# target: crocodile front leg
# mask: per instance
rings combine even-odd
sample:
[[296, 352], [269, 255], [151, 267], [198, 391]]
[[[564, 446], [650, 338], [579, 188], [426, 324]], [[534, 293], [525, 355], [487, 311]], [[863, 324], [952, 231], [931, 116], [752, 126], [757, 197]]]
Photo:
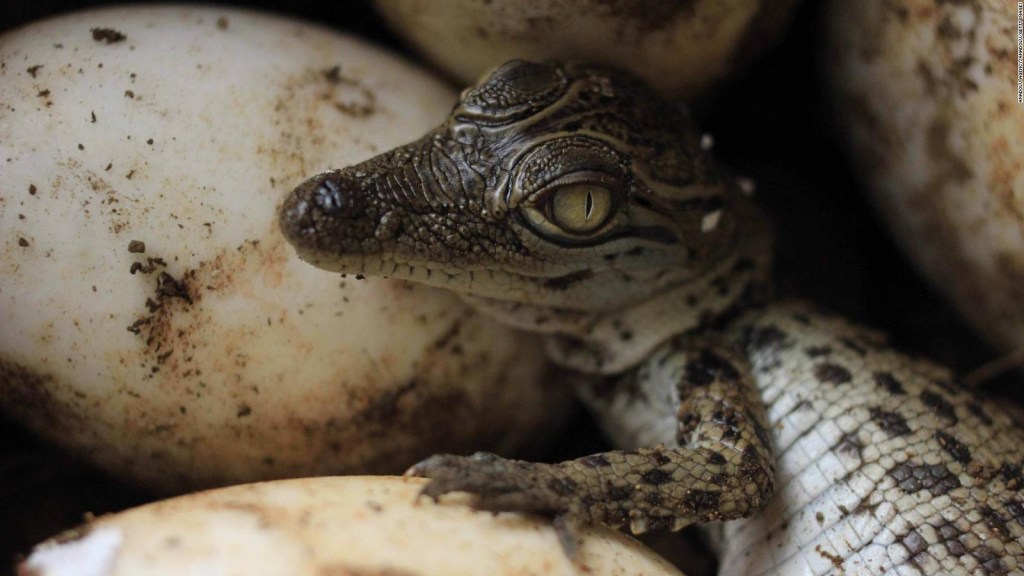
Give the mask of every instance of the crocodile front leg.
[[661, 347], [643, 366], [611, 383], [615, 387], [664, 388], [667, 380], [675, 395], [676, 442], [654, 448], [610, 451], [552, 465], [510, 460], [486, 453], [468, 457], [437, 455], [414, 466], [410, 473], [434, 479], [423, 492], [434, 498], [451, 491], [467, 491], [476, 495], [475, 506], [485, 510], [535, 512], [553, 515], [569, 523], [602, 523], [616, 527], [628, 525], [634, 534], [665, 526], [677, 530], [691, 523], [733, 519], [748, 516], [757, 511], [772, 492], [774, 476], [773, 459], [764, 425], [764, 411], [744, 361], [731, 351], [716, 345], [696, 345], [679, 338]]

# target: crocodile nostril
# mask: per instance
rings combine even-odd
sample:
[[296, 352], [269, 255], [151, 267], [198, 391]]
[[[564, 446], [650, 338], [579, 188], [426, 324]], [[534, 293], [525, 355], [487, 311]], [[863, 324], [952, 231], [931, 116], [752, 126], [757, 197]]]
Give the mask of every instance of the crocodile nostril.
[[330, 179], [323, 179], [313, 191], [311, 198], [318, 208], [328, 215], [339, 215], [352, 207], [352, 201], [337, 183]]
[[279, 214], [279, 221], [281, 229], [290, 242], [305, 245], [314, 245], [327, 240], [330, 232], [340, 226], [345, 226], [361, 214], [364, 209], [363, 193], [358, 181], [342, 171], [331, 171], [313, 177], [296, 187], [285, 200]]

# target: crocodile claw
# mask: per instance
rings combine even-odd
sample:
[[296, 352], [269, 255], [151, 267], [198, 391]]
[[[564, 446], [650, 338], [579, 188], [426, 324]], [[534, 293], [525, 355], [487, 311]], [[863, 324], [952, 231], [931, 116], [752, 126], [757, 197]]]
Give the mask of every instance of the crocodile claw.
[[444, 454], [432, 456], [412, 466], [404, 475], [408, 476], [425, 477], [431, 480], [420, 492], [419, 497], [427, 496], [436, 502], [441, 496], [450, 492], [467, 492], [474, 495], [473, 508], [492, 511], [540, 513], [554, 517], [554, 528], [560, 544], [568, 558], [574, 558], [580, 544], [579, 519], [575, 517], [565, 489], [553, 490], [554, 486], [565, 486], [559, 478], [561, 470], [556, 466], [508, 459], [486, 452], [478, 452], [468, 457]]
[[412, 466], [404, 475], [430, 478], [430, 482], [420, 492], [421, 497], [426, 496], [436, 501], [440, 496], [452, 492], [468, 492], [475, 496], [473, 506], [478, 509], [492, 511], [511, 511], [556, 514], [563, 512], [566, 505], [550, 491], [550, 480], [554, 477], [555, 467], [551, 465], [506, 459], [491, 453], [479, 452], [468, 457], [444, 454], [432, 456]]

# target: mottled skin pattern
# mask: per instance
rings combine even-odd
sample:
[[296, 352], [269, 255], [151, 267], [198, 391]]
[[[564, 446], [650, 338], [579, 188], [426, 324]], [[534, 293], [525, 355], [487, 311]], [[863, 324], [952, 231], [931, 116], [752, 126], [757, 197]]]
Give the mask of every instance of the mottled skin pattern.
[[944, 368], [894, 352], [876, 335], [797, 303], [763, 304], [771, 236], [758, 212], [704, 150], [689, 117], [625, 75], [585, 66], [510, 62], [464, 94], [446, 123], [420, 140], [361, 164], [322, 174], [297, 187], [281, 208], [281, 228], [303, 258], [328, 270], [409, 279], [462, 292], [470, 303], [504, 321], [544, 336], [552, 361], [579, 372], [579, 390], [619, 449], [552, 465], [515, 461], [488, 454], [433, 457], [415, 466], [413, 472], [432, 478], [427, 496], [462, 490], [474, 493], [480, 509], [549, 513], [568, 535], [573, 524], [595, 522], [644, 530], [724, 520], [709, 527], [721, 552], [722, 574], [1008, 574], [1024, 570], [1024, 431], [1004, 410], [962, 391]]
[[893, 350], [882, 335], [816, 311], [804, 303], [782, 303], [740, 318], [727, 329], [730, 339], [748, 356], [768, 412], [777, 459], [776, 493], [760, 513], [747, 520], [722, 526], [722, 574], [1022, 574], [1024, 566], [1024, 431], [1002, 406], [967, 392], [948, 370], [924, 359], [912, 358]]

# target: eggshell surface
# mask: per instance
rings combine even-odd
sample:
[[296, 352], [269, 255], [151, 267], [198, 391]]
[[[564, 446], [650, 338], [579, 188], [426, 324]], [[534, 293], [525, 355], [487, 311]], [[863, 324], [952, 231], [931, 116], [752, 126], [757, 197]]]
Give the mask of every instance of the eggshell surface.
[[1017, 3], [992, 0], [961, 2], [918, 0], [847, 2], [836, 0], [829, 5], [829, 68], [837, 114], [863, 177], [896, 239], [937, 289], [953, 301], [979, 332], [1002, 350], [1024, 350], [1024, 138], [1024, 104], [1018, 103], [1017, 32]]
[[447, 0], [439, 3], [428, 0], [376, 0], [375, 4], [391, 25], [428, 59], [468, 85], [490, 69], [514, 58], [542, 61], [570, 59], [611, 66], [631, 72], [667, 94], [692, 99], [725, 78], [769, 46], [784, 32], [797, 0], [612, 0]]
[[442, 120], [455, 100], [450, 88], [408, 63], [358, 39], [300, 22], [234, 9], [166, 6], [95, 10], [44, 21], [0, 37], [0, 408], [35, 431], [123, 477], [164, 491], [309, 474], [396, 472], [435, 451], [467, 452], [480, 449], [514, 452], [558, 423], [567, 392], [545, 384], [543, 354], [537, 343], [468, 310], [451, 294], [402, 283], [345, 277], [321, 271], [298, 260], [277, 229], [276, 210], [289, 189], [320, 170], [352, 164], [419, 136]]
[[638, 575], [671, 576], [681, 573], [633, 539], [603, 526], [581, 530], [582, 543], [571, 561], [562, 550], [550, 521], [514, 514], [496, 514], [471, 510], [464, 495], [453, 495], [437, 503], [416, 497], [425, 480], [390, 477], [330, 477], [280, 481], [238, 486], [179, 497], [96, 519], [72, 535], [39, 546], [20, 568], [24, 573], [40, 576], [82, 575], [111, 576], [134, 574], [311, 575], [452, 576], [485, 574], [499, 576], [588, 574], [614, 576]]

